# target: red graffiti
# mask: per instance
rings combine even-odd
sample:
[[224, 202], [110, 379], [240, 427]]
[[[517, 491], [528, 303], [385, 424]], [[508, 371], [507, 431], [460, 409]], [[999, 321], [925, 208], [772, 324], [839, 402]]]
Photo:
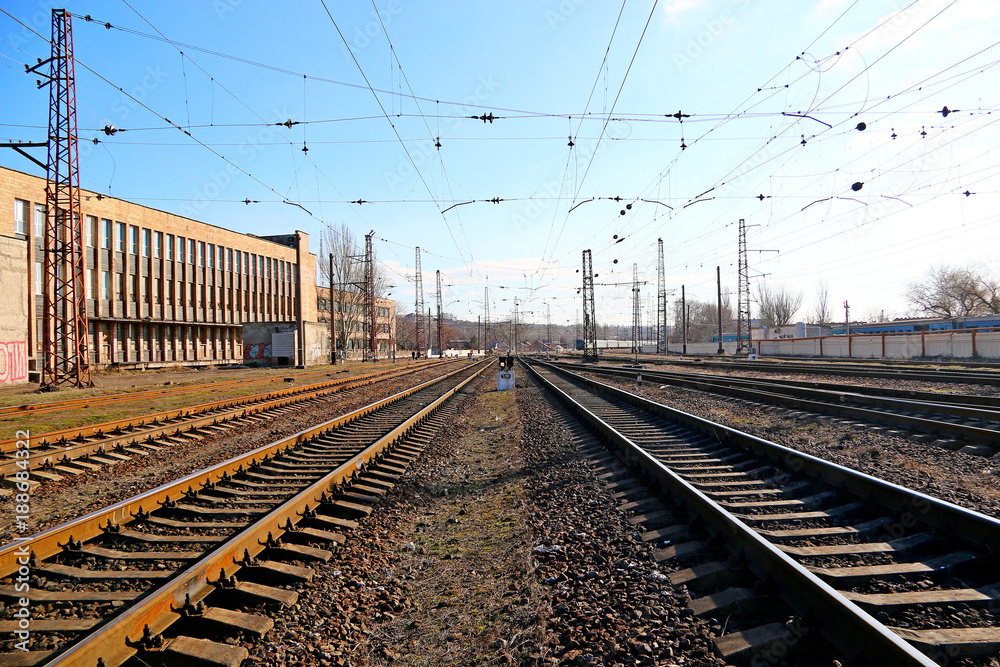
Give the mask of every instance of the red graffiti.
[[27, 346], [26, 341], [14, 341], [10, 342], [0, 342], [0, 383], [5, 383], [26, 380], [28, 375]]

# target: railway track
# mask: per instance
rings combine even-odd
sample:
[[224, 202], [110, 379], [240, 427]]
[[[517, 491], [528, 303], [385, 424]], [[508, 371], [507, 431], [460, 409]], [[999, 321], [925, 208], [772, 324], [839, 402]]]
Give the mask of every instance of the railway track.
[[[997, 574], [1000, 524], [998, 520], [676, 410], [552, 366], [533, 362], [530, 366], [539, 379], [604, 437], [610, 448], [655, 488], [622, 481], [623, 509], [630, 510], [643, 538], [659, 547], [655, 558], [674, 570], [665, 576], [675, 585], [686, 585], [696, 596], [688, 603], [692, 614], [716, 618], [721, 627], [736, 621], [741, 629], [716, 638], [716, 651], [729, 661], [777, 662], [799, 651], [793, 665], [820, 655], [827, 666], [833, 657], [852, 665], [988, 664], [1000, 651], [1000, 587]], [[781, 599], [794, 612], [794, 620], [772, 599]], [[658, 510], [661, 495], [670, 499]]]
[[[129, 402], [154, 400], [198, 392], [223, 390], [229, 388], [277, 382], [283, 377], [271, 376], [243, 378], [214, 382], [152, 389], [133, 392], [108, 394], [47, 402], [0, 407], [0, 419], [19, 418], [57, 412], [98, 407], [104, 405], [121, 404]], [[330, 375], [330, 370], [307, 372], [297, 372], [290, 376], [297, 380], [322, 375]]]
[[[994, 385], [1000, 382], [1000, 371], [946, 368], [947, 363], [935, 368], [898, 367], [874, 364], [848, 363], [818, 363], [778, 362], [758, 359], [754, 361], [688, 359], [671, 357], [654, 359], [640, 356], [640, 363], [652, 365], [674, 365], [721, 370], [738, 370], [765, 373], [825, 375], [897, 380]], [[604, 355], [600, 360], [632, 364], [635, 358], [630, 355]]]
[[[736, 397], [740, 399], [870, 424], [876, 424], [899, 430], [901, 436], [912, 437], [964, 453], [989, 457], [997, 454], [1000, 449], [1000, 397], [920, 392], [906, 390], [873, 388], [855, 385], [750, 378], [617, 367], [561, 363], [561, 367], [597, 374], [634, 380], [639, 372], [645, 380]], [[910, 432], [923, 435], [911, 436]]]
[[[260, 612], [293, 606], [298, 595], [290, 588], [311, 578], [310, 562], [327, 561], [360, 517], [368, 514], [458, 406], [451, 398], [468, 387], [489, 364], [480, 361], [297, 434], [0, 549], [0, 597], [7, 601], [0, 625], [4, 637], [0, 665], [99, 665], [115, 667], [135, 657], [142, 665], [211, 665], [237, 667], [249, 654], [240, 642], [266, 633], [274, 622]], [[16, 643], [28, 636], [28, 651], [19, 651]], [[29, 609], [27, 625], [18, 616], [20, 609]]]
[[332, 395], [350, 389], [438, 367], [439, 362], [400, 369], [392, 369], [242, 397], [222, 400], [77, 428], [43, 434], [32, 434], [28, 456], [20, 456], [17, 437], [0, 441], [0, 476], [8, 486], [15, 485], [14, 476], [20, 471], [28, 470], [33, 482], [57, 481], [68, 475], [78, 475], [94, 469], [127, 461], [134, 457], [158, 452], [180, 442], [200, 439], [209, 434], [259, 426], [268, 420], [325, 400]]

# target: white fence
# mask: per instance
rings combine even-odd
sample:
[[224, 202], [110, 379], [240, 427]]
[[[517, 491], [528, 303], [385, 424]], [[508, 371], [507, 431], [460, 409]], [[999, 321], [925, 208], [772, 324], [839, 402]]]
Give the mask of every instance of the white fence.
[[943, 331], [900, 334], [856, 334], [848, 336], [842, 335], [794, 339], [786, 339], [755, 341], [760, 347], [761, 354], [767, 356], [808, 356], [838, 358], [891, 358], [902, 359], [926, 357], [969, 358], [1000, 358], [1000, 332], [990, 331]]

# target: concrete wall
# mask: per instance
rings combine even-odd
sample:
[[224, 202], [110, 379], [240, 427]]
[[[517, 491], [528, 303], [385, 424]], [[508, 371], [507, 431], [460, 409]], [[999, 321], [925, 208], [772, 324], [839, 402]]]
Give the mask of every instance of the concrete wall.
[[28, 373], [27, 333], [28, 329], [28, 280], [24, 268], [27, 262], [27, 243], [23, 240], [0, 234], [0, 314], [0, 384], [21, 383], [27, 381]]
[[769, 340], [760, 342], [761, 354], [768, 356], [811, 356], [828, 358], [887, 359], [905, 359], [927, 357], [940, 357], [961, 359], [975, 358], [1000, 359], [1000, 332], [966, 332], [937, 332], [875, 335], [865, 334], [846, 336], [842, 335], [803, 339]]
[[330, 364], [330, 332], [328, 323], [304, 322], [303, 329], [303, 337], [305, 357], [304, 364], [307, 366]]

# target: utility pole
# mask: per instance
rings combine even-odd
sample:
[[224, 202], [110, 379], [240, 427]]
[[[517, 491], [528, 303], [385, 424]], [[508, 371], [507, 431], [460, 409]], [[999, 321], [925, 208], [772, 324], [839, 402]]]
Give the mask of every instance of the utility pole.
[[666, 329], [666, 319], [667, 315], [666, 304], [665, 268], [663, 242], [662, 238], [658, 238], [658, 276], [657, 299], [657, 354], [664, 354], [667, 352]]
[[514, 309], [513, 326], [512, 343], [513, 353], [516, 357], [517, 353], [518, 325], [518, 303], [516, 295], [514, 298]]
[[546, 302], [546, 323], [547, 351], [547, 359], [552, 346], [551, 323], [551, 313], [550, 304]]
[[31, 73], [46, 64], [50, 67], [44, 85], [48, 85], [50, 94], [46, 196], [43, 262], [42, 372], [41, 383], [44, 387], [55, 387], [66, 382], [78, 387], [92, 387], [88, 335], [88, 317], [86, 297], [79, 176], [75, 82], [75, 65], [70, 13], [63, 9], [52, 9], [51, 57], [26, 70]]
[[436, 277], [437, 288], [436, 293], [437, 315], [437, 342], [439, 354], [439, 358], [443, 358], [442, 333], [443, 305], [442, 307], [442, 291], [441, 274], [440, 270], [436, 270]]
[[635, 364], [638, 364], [638, 360], [639, 348], [641, 344], [641, 321], [639, 295], [639, 289], [637, 263], [633, 263], [633, 314], [632, 318], [633, 340], [633, 349], [635, 356]]
[[845, 315], [845, 334], [850, 337], [850, 329], [849, 308], [850, 310], [849, 304], [847, 300], [844, 301]]
[[426, 324], [427, 337], [426, 342], [426, 349], [428, 350], [432, 349], [431, 338], [431, 309], [429, 305], [427, 309]]
[[724, 354], [723, 341], [722, 314], [721, 281], [721, 276], [720, 267], [717, 265], [717, 300], [718, 330], [718, 347], [717, 354]]
[[420, 247], [416, 247], [415, 256], [415, 286], [416, 292], [414, 313], [415, 315], [415, 349], [420, 350], [420, 358], [425, 358], [426, 356], [424, 344], [425, 340], [423, 316], [424, 302], [422, 283], [421, 253]]
[[582, 252], [583, 270], [583, 283], [582, 287], [583, 305], [583, 319], [584, 361], [591, 361], [596, 362], [598, 358], [597, 343], [597, 330], [595, 313], [592, 256], [591, 250], [587, 249]]
[[479, 344], [482, 345], [483, 343], [482, 317], [482, 316], [477, 314], [477, 336]]

